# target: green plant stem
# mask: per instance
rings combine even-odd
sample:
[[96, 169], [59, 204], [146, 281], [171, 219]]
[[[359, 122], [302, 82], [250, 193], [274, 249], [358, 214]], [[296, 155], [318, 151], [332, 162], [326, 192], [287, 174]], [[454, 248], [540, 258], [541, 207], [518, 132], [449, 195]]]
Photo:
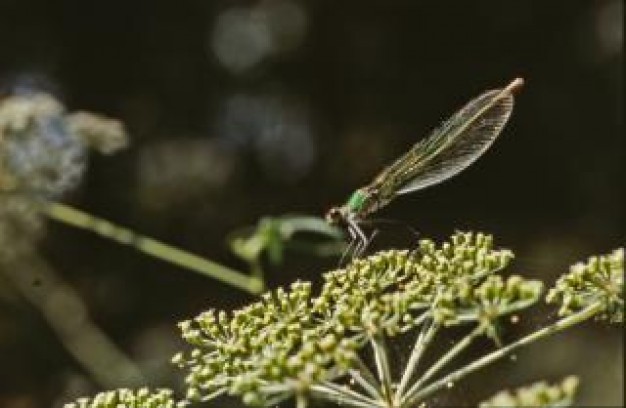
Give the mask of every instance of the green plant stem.
[[373, 400], [346, 387], [343, 387], [328, 381], [324, 382], [324, 383], [311, 386], [311, 391], [321, 398], [336, 402], [342, 405], [346, 405], [358, 408], [371, 408], [373, 407], [386, 408], [380, 401]]
[[[137, 386], [145, 384], [146, 380], [140, 369], [133, 360], [110, 339], [104, 331], [92, 321], [80, 296], [44, 259], [39, 256], [35, 248], [29, 245], [16, 254], [0, 258], [0, 273], [4, 273], [19, 292], [42, 316], [67, 351], [93, 380], [103, 388], [115, 388], [125, 385]], [[34, 281], [39, 281], [41, 285], [33, 285]]]
[[354, 370], [349, 370], [349, 374], [352, 379], [357, 383], [373, 398], [382, 400], [383, 398], [382, 396], [374, 384], [371, 383], [371, 379], [366, 379], [366, 375], [360, 370], [356, 370], [352, 369]]
[[392, 381], [388, 356], [387, 353], [387, 348], [382, 333], [376, 333], [371, 337], [370, 342], [373, 348], [375, 361], [380, 382], [385, 400], [389, 403], [391, 403], [393, 398], [392, 389]]
[[604, 306], [600, 301], [591, 305], [577, 313], [561, 319], [553, 324], [524, 337], [479, 359], [460, 369], [455, 371], [425, 387], [412, 395], [408, 394], [406, 395], [404, 407], [410, 407], [419, 401], [447, 386], [447, 384], [456, 382], [470, 373], [486, 366], [506, 356], [521, 347], [530, 344], [535, 341], [587, 320], [603, 310]]
[[354, 359], [354, 363], [356, 364], [356, 370], [349, 370], [358, 372], [363, 379], [370, 385], [370, 388], [374, 390], [372, 397], [382, 400], [382, 396], [380, 393], [380, 385], [375, 376], [369, 368], [357, 354]]
[[439, 329], [439, 326], [433, 322], [430, 322], [425, 330], [422, 330], [418, 336], [408, 361], [405, 368], [399, 385], [394, 398], [397, 402], [404, 393], [404, 392], [408, 383], [415, 372], [421, 358]]
[[421, 387], [427, 381], [448, 363], [468, 347], [476, 338], [484, 333], [485, 327], [484, 325], [480, 324], [471, 332], [461, 340], [423, 374], [413, 385], [407, 392], [405, 396], [401, 398], [401, 407], [411, 395], [414, 395]]
[[259, 282], [261, 282], [262, 286], [262, 289], [264, 289], [265, 276], [264, 275], [263, 269], [260, 262], [257, 257], [257, 259], [249, 263], [250, 267], [250, 278], [247, 278]]
[[308, 404], [308, 401], [305, 395], [301, 394], [297, 394], [296, 397], [296, 407], [299, 408], [306, 408]]
[[149, 237], [139, 235], [131, 230], [114, 224], [106, 220], [96, 217], [67, 205], [54, 202], [49, 202], [42, 205], [42, 211], [52, 219], [79, 228], [93, 232], [122, 244], [131, 246], [140, 251], [151, 256], [218, 280], [242, 290], [255, 294], [261, 293], [264, 286], [263, 281], [256, 277], [249, 277], [242, 273], [231, 269], [199, 256], [182, 250]]

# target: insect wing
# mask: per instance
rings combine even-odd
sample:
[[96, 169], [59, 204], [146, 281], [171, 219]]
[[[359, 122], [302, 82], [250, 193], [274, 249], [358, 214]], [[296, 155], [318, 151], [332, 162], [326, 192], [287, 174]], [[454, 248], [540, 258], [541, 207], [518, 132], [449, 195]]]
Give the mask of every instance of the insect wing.
[[522, 85], [522, 79], [517, 79], [504, 89], [488, 91], [472, 100], [423, 140], [419, 142], [409, 151], [381, 173], [374, 182], [384, 197], [411, 192], [439, 183], [457, 174], [470, 165], [485, 152], [497, 137], [506, 123], [513, 108], [513, 91]]
[[513, 96], [509, 94], [500, 97], [500, 91], [492, 91], [484, 94], [475, 99], [448, 120], [445, 124], [424, 142], [424, 147], [430, 154], [418, 154], [422, 159], [405, 169], [401, 177], [409, 180], [398, 190], [398, 194], [415, 191], [441, 182], [457, 174], [469, 166], [483, 154], [491, 145], [500, 133], [510, 116], [513, 106]]

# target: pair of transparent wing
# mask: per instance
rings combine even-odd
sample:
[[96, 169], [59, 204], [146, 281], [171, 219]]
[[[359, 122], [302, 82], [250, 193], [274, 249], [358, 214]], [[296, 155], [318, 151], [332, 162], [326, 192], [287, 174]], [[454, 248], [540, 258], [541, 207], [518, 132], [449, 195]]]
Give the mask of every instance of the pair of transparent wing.
[[412, 192], [444, 181], [454, 176], [470, 165], [488, 149], [497, 137], [506, 123], [513, 109], [513, 92], [523, 84], [522, 79], [516, 79], [504, 89], [488, 91], [473, 99], [435, 130], [425, 139], [417, 143], [408, 152], [387, 168], [375, 179], [374, 183], [383, 198], [391, 199], [394, 195]]

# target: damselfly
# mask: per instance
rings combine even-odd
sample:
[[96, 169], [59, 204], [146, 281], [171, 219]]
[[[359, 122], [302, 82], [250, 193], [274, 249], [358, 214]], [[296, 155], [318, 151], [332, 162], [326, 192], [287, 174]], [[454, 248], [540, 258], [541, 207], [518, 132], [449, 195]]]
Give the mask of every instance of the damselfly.
[[369, 242], [360, 225], [368, 216], [387, 204], [397, 196], [426, 188], [439, 183], [459, 173], [471, 164], [487, 150], [499, 134], [506, 123], [513, 109], [513, 93], [523, 85], [523, 79], [517, 78], [504, 88], [485, 92], [469, 102], [423, 140], [414, 145], [410, 150], [381, 172], [370, 184], [355, 191], [344, 205], [330, 209], [326, 215], [329, 224], [345, 226], [353, 239], [360, 241], [356, 251], [357, 255]]

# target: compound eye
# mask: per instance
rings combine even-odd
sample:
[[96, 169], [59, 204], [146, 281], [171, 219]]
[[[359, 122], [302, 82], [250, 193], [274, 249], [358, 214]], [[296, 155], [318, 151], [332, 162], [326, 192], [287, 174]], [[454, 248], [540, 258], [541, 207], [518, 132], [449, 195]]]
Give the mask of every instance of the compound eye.
[[336, 225], [340, 224], [340, 223], [343, 219], [343, 217], [340, 209], [336, 207], [334, 207], [329, 210], [326, 215], [326, 220], [329, 224]]

